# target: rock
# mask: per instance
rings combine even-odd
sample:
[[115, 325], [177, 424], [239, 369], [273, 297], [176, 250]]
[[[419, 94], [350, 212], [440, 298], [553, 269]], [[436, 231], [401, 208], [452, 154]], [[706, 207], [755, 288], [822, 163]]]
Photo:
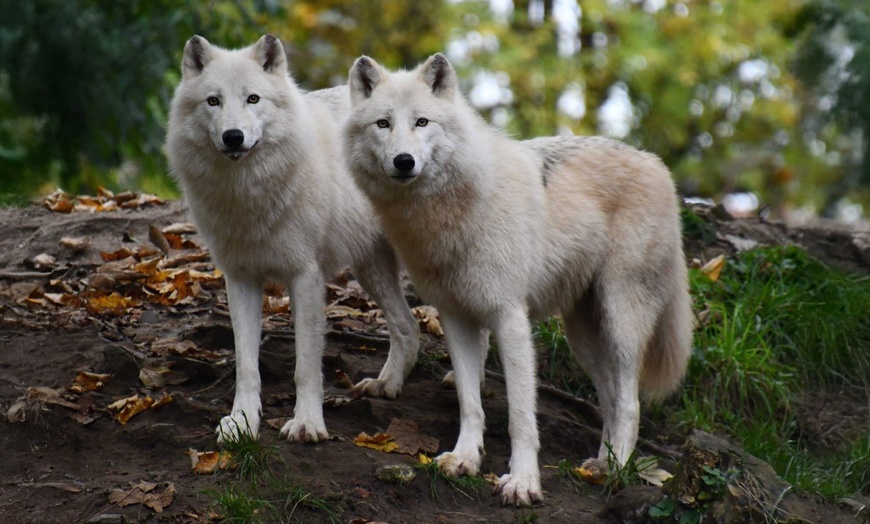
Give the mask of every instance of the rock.
[[633, 486], [622, 490], [611, 498], [603, 510], [599, 512], [598, 517], [612, 521], [627, 524], [638, 524], [650, 522], [649, 509], [662, 499], [662, 489], [654, 486]]
[[412, 481], [416, 478], [416, 473], [411, 465], [403, 464], [396, 464], [379, 467], [375, 472], [375, 477], [385, 482], [395, 483], [399, 483], [399, 484]]
[[801, 499], [792, 493], [792, 486], [776, 475], [771, 466], [720, 437], [696, 430], [687, 440], [683, 448], [683, 457], [677, 464], [675, 476], [665, 484], [664, 491], [667, 496], [679, 503], [679, 512], [700, 511], [706, 520], [724, 524], [751, 522], [787, 522], [793, 524], [813, 521]]

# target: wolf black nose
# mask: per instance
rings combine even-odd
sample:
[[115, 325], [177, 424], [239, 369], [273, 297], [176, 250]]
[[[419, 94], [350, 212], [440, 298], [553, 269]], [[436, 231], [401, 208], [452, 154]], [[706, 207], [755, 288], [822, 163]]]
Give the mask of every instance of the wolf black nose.
[[405, 153], [397, 155], [394, 159], [394, 165], [396, 169], [403, 172], [407, 172], [412, 170], [415, 165], [415, 161], [412, 155]]
[[227, 146], [233, 148], [237, 148], [243, 144], [245, 139], [244, 134], [241, 130], [237, 129], [231, 129], [224, 132], [222, 136], [223, 143]]

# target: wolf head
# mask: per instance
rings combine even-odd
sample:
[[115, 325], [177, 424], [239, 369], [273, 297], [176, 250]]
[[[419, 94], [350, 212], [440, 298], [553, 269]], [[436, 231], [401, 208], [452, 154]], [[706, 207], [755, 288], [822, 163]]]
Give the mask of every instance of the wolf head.
[[233, 161], [238, 161], [255, 151], [276, 113], [289, 105], [287, 62], [281, 42], [274, 35], [264, 35], [256, 44], [240, 50], [230, 51], [211, 45], [205, 38], [194, 36], [188, 40], [183, 53], [181, 82], [176, 92], [170, 117], [174, 121], [170, 129], [182, 133], [185, 138], [200, 146], [211, 144], [216, 152]]
[[449, 61], [442, 54], [436, 54], [412, 71], [389, 72], [366, 55], [357, 59], [350, 70], [349, 83], [352, 105], [352, 111], [345, 128], [348, 159], [358, 182], [369, 193], [380, 193], [386, 188], [400, 186], [435, 189], [449, 183], [449, 173], [458, 160], [455, 154], [468, 134], [469, 118], [467, 105], [459, 93], [456, 73]]

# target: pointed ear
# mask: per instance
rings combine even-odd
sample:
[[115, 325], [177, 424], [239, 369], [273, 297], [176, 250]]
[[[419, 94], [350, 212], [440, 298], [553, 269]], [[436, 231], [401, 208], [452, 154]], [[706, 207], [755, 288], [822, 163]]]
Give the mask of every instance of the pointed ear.
[[381, 81], [383, 70], [380, 65], [372, 59], [366, 56], [361, 56], [356, 60], [351, 68], [349, 76], [349, 85], [352, 103], [354, 105], [370, 97], [373, 91]]
[[211, 59], [212, 58], [211, 47], [210, 43], [204, 38], [197, 35], [190, 38], [187, 42], [183, 51], [182, 72], [182, 76], [196, 76], [200, 74]]
[[287, 68], [287, 61], [283, 46], [280, 40], [272, 34], [266, 34], [260, 38], [254, 47], [254, 58], [262, 66], [264, 71], [273, 73], [278, 72], [285, 75]]
[[457, 90], [457, 79], [455, 71], [450, 63], [444, 55], [439, 53], [430, 57], [421, 67], [420, 77], [422, 81], [428, 85], [435, 96], [449, 99], [455, 97]]

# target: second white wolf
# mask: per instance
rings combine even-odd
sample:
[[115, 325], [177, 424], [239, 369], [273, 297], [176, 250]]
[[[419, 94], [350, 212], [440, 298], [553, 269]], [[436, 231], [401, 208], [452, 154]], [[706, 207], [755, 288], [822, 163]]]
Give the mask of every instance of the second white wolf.
[[676, 193], [670, 174], [658, 158], [609, 139], [564, 137], [515, 142], [485, 123], [459, 93], [455, 71], [440, 53], [412, 71], [390, 72], [366, 56], [355, 61], [349, 79], [353, 109], [345, 127], [346, 152], [355, 181], [372, 202], [388, 236], [421, 294], [435, 305], [441, 314], [460, 404], [461, 426], [455, 449], [436, 458], [448, 475], [475, 474], [480, 470], [483, 448], [484, 415], [480, 396], [481, 356], [488, 348], [488, 330], [494, 334], [506, 377], [511, 445], [510, 473], [501, 477], [497, 488], [504, 503], [528, 504], [542, 498], [538, 460], [539, 438], [536, 417], [536, 379], [530, 318], [561, 312], [570, 346], [596, 386], [605, 424], [597, 460], [607, 460], [609, 449], [624, 464], [636, 445], [640, 412], [639, 398], [658, 399], [675, 389], [684, 375], [690, 352], [692, 318]]
[[325, 279], [350, 264], [355, 276], [382, 309], [390, 330], [391, 353], [378, 379], [368, 379], [358, 384], [356, 390], [370, 395], [396, 397], [416, 360], [420, 331], [406, 304], [399, 284], [397, 259], [374, 219], [370, 205], [354, 186], [342, 157], [339, 121], [350, 108], [347, 87], [304, 93], [289, 76], [283, 46], [275, 36], [265, 35], [253, 46], [238, 50], [224, 50], [195, 35], [184, 48], [181, 82], [173, 99], [168, 126], [167, 156], [199, 231], [205, 239], [217, 266], [224, 271], [235, 342], [236, 364], [236, 389], [231, 413], [222, 419], [217, 430], [219, 441], [249, 430], [256, 438], [261, 417], [260, 378], [258, 366], [263, 288], [267, 279], [287, 284], [295, 321], [296, 353], [295, 379], [297, 398], [293, 417], [280, 432], [292, 441], [317, 441], [328, 436], [322, 413], [323, 393], [321, 363], [324, 340]]

